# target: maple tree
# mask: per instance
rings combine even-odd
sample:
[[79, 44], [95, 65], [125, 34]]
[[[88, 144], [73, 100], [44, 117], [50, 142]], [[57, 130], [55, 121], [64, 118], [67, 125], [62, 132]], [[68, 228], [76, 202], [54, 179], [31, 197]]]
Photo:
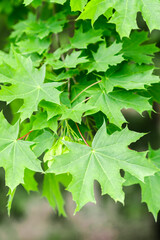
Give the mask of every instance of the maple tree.
[[[145, 132], [139, 133], [130, 129], [124, 113], [126, 109], [132, 109], [142, 116], [144, 111], [150, 115], [155, 101], [160, 104], [160, 83], [158, 69], [153, 60], [159, 49], [151, 38], [151, 32], [155, 29], [160, 30], [159, 22], [160, 18], [160, 0], [129, 1], [125, 0], [78, 0], [44, 0], [10, 1], [9, 7], [5, 8], [4, 2], [0, 2], [0, 10], [12, 12], [15, 6], [21, 6], [25, 9], [24, 15], [9, 23], [10, 33], [9, 40], [0, 54], [0, 144], [0, 165], [5, 171], [5, 182], [9, 189], [8, 210], [9, 215], [17, 186], [21, 184], [28, 191], [40, 191], [42, 196], [46, 197], [53, 208], [58, 210], [59, 215], [66, 216], [65, 203], [61, 189], [61, 184], [71, 193], [76, 204], [76, 213], [88, 202], [95, 202], [94, 191], [94, 180], [98, 181], [101, 187], [101, 195], [107, 194], [115, 200], [124, 203], [125, 194], [122, 187], [139, 183], [142, 191], [142, 201], [146, 202], [148, 209], [156, 219], [160, 208], [160, 196], [159, 192], [160, 180], [160, 151], [150, 148], [142, 152], [133, 150], [131, 145], [144, 136]], [[147, 31], [139, 29], [136, 20], [139, 11], [148, 27]], [[39, 188], [34, 176], [38, 172], [43, 175], [42, 192]], [[7, 117], [5, 110], [6, 105], [11, 109], [11, 118]]]

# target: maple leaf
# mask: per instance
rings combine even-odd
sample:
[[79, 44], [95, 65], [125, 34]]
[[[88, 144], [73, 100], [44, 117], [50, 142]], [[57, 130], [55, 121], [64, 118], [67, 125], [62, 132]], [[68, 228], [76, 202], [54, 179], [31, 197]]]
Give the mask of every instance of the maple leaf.
[[46, 130], [42, 130], [44, 131], [39, 135], [33, 138], [29, 137], [31, 136], [28, 137], [32, 139], [30, 140], [34, 142], [34, 145], [32, 146], [32, 150], [37, 157], [41, 156], [46, 150], [50, 149], [52, 145], [54, 140], [55, 140], [55, 135], [52, 133]]
[[49, 72], [46, 72], [46, 79], [54, 81], [59, 81], [67, 79], [73, 77], [74, 75], [78, 75], [79, 73], [78, 69], [69, 69], [68, 71], [64, 71], [61, 73], [57, 75], [54, 74]]
[[43, 189], [42, 196], [47, 198], [47, 199], [49, 203], [53, 209], [57, 208], [58, 210], [59, 215], [67, 216], [66, 215], [64, 207], [64, 200], [62, 194], [60, 190], [60, 186], [61, 180], [60, 182], [60, 177], [52, 173], [47, 173], [49, 174], [45, 174], [43, 182]]
[[24, 183], [24, 172], [25, 168], [27, 168], [33, 171], [42, 172], [43, 172], [41, 168], [41, 163], [38, 159], [37, 161], [36, 157], [30, 148], [32, 144], [33, 146], [33, 142], [19, 140], [17, 141], [18, 134], [19, 130], [19, 123], [17, 122], [14, 126], [10, 125], [4, 117], [2, 113], [0, 113], [0, 123], [1, 121], [0, 130], [0, 167], [2, 167], [5, 169], [5, 173], [6, 185], [13, 191], [20, 183]]
[[36, 16], [31, 13], [30, 14], [29, 12], [28, 17], [25, 21], [21, 21], [17, 23], [13, 26], [13, 31], [11, 33], [10, 38], [15, 38], [17, 42], [20, 39], [25, 32], [27, 26], [32, 23], [36, 21]]
[[40, 106], [44, 108], [47, 112], [47, 119], [52, 119], [50, 118], [54, 117], [58, 115], [61, 115], [63, 113], [65, 106], [63, 105], [53, 104], [55, 103], [45, 101], [41, 101], [40, 104]]
[[111, 1], [103, 0], [91, 0], [86, 6], [84, 9], [84, 10], [81, 14], [78, 19], [91, 19], [92, 24], [96, 21], [98, 17], [106, 12], [107, 10], [108, 9], [113, 7], [114, 9], [114, 5], [112, 1], [112, 0]]
[[[40, 106], [46, 109], [48, 117], [50, 120], [54, 117], [58, 115], [61, 115], [60, 120], [69, 119], [71, 119], [76, 122], [81, 123], [81, 118], [84, 112], [88, 110], [95, 108], [91, 106], [87, 106], [85, 103], [81, 102], [75, 105], [68, 107], [64, 105], [59, 105], [44, 101], [40, 103]], [[43, 121], [45, 121], [45, 125], [47, 124], [46, 119], [47, 121], [47, 117], [46, 116], [45, 120], [39, 120], [40, 123], [41, 121], [43, 125]], [[34, 123], [35, 126], [38, 126], [36, 125], [38, 124]], [[44, 116], [44, 113], [43, 114]]]
[[93, 54], [94, 61], [89, 64], [88, 71], [89, 72], [96, 70], [97, 71], [106, 71], [109, 67], [109, 65], [115, 65], [123, 61], [124, 60], [121, 54], [119, 55], [115, 55], [119, 53], [122, 47], [122, 44], [118, 44], [114, 42], [111, 46], [108, 47], [107, 48], [105, 43], [101, 43], [99, 47], [97, 52]]
[[80, 19], [91, 19], [93, 24], [95, 22], [98, 17], [106, 12], [109, 8], [113, 8], [117, 11], [113, 14], [109, 22], [115, 23], [116, 25], [117, 32], [121, 35], [121, 37], [125, 36], [129, 36], [131, 29], [136, 29], [137, 27], [136, 20], [137, 12], [141, 11], [144, 19], [148, 25], [151, 31], [154, 29], [159, 29], [159, 25], [158, 23], [160, 20], [160, 14], [159, 16], [160, 9], [160, 5], [159, 0], [153, 0], [152, 2], [149, 0], [135, 0], [131, 1], [125, 0], [91, 0], [86, 6], [84, 10], [81, 14], [79, 18]]
[[89, 61], [85, 58], [87, 57], [78, 57], [80, 56], [82, 52], [80, 51], [76, 51], [72, 52], [69, 56], [68, 54], [65, 59], [63, 60], [65, 61], [59, 61], [61, 60], [55, 61], [54, 62], [55, 58], [54, 60], [54, 53], [51, 57], [51, 55], [46, 59], [46, 63], [51, 65], [54, 69], [67, 68], [75, 68], [78, 64], [87, 62]]
[[153, 86], [148, 87], [148, 91], [151, 95], [154, 100], [159, 103], [160, 103], [160, 93], [159, 95], [160, 89], [160, 83], [156, 83], [156, 84], [151, 85]]
[[71, 119], [76, 122], [81, 123], [81, 118], [84, 112], [88, 111], [89, 110], [94, 108], [94, 107], [87, 105], [84, 103], [81, 103], [77, 104], [73, 106], [70, 108], [64, 108], [63, 113], [62, 111], [62, 115], [60, 119], [60, 120], [69, 119]]
[[[38, 184], [35, 179], [34, 177], [35, 173], [35, 172], [30, 170], [26, 168], [24, 171], [24, 183], [22, 184], [25, 190], [29, 193], [31, 191], [38, 191]], [[7, 196], [8, 196], [7, 206], [8, 214], [10, 217], [10, 213], [12, 205], [12, 204], [16, 190], [16, 188], [13, 190], [9, 189]]]
[[120, 90], [116, 90], [112, 92], [107, 93], [105, 89], [105, 85], [103, 83], [99, 83], [101, 87], [96, 87], [92, 88], [91, 95], [91, 99], [85, 104], [91, 106], [95, 108], [86, 112], [86, 115], [89, 115], [99, 111], [101, 111], [106, 115], [109, 120], [110, 123], [113, 123], [119, 127], [121, 127], [122, 123], [126, 121], [125, 120], [121, 112], [122, 108], [131, 108], [141, 113], [146, 109], [147, 110], [151, 110], [152, 106], [148, 103], [148, 99], [139, 95], [132, 91]]
[[51, 118], [48, 120], [47, 112], [43, 112], [39, 113], [35, 115], [34, 114], [31, 118], [31, 121], [33, 121], [32, 124], [32, 130], [42, 129], [46, 128], [50, 128], [52, 131], [56, 132], [57, 130], [58, 125], [58, 121], [59, 117], [58, 116]]
[[27, 27], [25, 33], [26, 31], [26, 34], [36, 35], [35, 34], [41, 39], [42, 39], [47, 36], [50, 34], [48, 33], [53, 33], [55, 34], [61, 32], [63, 30], [63, 26], [65, 22], [64, 20], [58, 21], [56, 21], [58, 20], [54, 18], [56, 17], [53, 17], [49, 19], [48, 20], [45, 24], [45, 22], [41, 22], [37, 23], [38, 22], [33, 22], [29, 23]]
[[125, 186], [129, 186], [135, 184], [140, 184], [142, 195], [142, 202], [145, 202], [147, 205], [149, 210], [153, 215], [156, 220], [158, 216], [158, 212], [160, 211], [160, 191], [159, 187], [160, 179], [160, 165], [159, 161], [160, 157], [160, 149], [156, 151], [150, 148], [149, 154], [149, 158], [152, 163], [157, 167], [157, 171], [159, 171], [153, 176], [151, 176], [145, 177], [145, 181], [144, 182], [140, 181], [136, 178], [127, 173], [125, 175], [126, 182], [124, 184]]
[[101, 184], [102, 194], [109, 194], [116, 201], [124, 202], [124, 194], [122, 190], [122, 184], [124, 181], [120, 174], [120, 168], [130, 173], [143, 181], [145, 176], [152, 175], [156, 172], [155, 167], [149, 162], [145, 158], [145, 153], [143, 153], [132, 151], [127, 147], [130, 143], [137, 140], [142, 134], [135, 133], [128, 130], [129, 129], [124, 129], [120, 132], [116, 132], [109, 136], [106, 132], [106, 127], [104, 123], [103, 125], [98, 131], [94, 139], [91, 147], [84, 145], [76, 143], [68, 142], [64, 142], [70, 151], [69, 153], [59, 156], [55, 157], [52, 165], [47, 171], [47, 173], [52, 173], [59, 174], [69, 172], [72, 176], [72, 180], [67, 189], [72, 192], [73, 198], [77, 205], [76, 211], [80, 210], [87, 202], [95, 202], [93, 187], [94, 180], [96, 180]]
[[160, 210], [160, 192], [159, 188], [160, 178], [160, 171], [158, 174], [157, 172], [154, 176], [150, 177], [147, 177], [146, 176], [144, 184], [143, 182], [139, 182], [142, 190], [142, 202], [146, 202], [147, 205], [149, 210], [153, 215], [156, 220], [157, 218], [158, 213]]
[[[64, 24], [67, 20], [63, 18], [61, 13], [60, 13], [50, 18], [46, 21], [42, 21], [40, 18], [37, 22], [37, 20], [35, 15], [31, 13], [29, 13], [27, 19], [19, 22], [13, 26], [14, 31], [11, 33], [10, 38], [16, 38], [16, 40], [19, 40], [25, 32], [26, 36], [33, 37], [36, 35], [38, 38], [43, 39], [43, 38], [48, 36], [51, 33], [58, 33], [62, 31], [63, 30], [63, 26]], [[42, 43], [44, 42], [40, 41], [38, 42]], [[62, 17], [62, 21], [61, 19]]]
[[[16, 99], [23, 99], [24, 103], [18, 112], [21, 112], [21, 119], [23, 120], [31, 115], [35, 111], [37, 110], [38, 103], [43, 99], [56, 103], [59, 103], [59, 96], [60, 92], [55, 88], [61, 85], [63, 83], [55, 83], [57, 82], [49, 83], [44, 83], [45, 75], [45, 64], [39, 70], [33, 67], [33, 64], [30, 58], [26, 58], [20, 55], [15, 52], [15, 66], [10, 67], [14, 67], [7, 78], [6, 77], [7, 72], [5, 73], [2, 66], [1, 72], [2, 77], [0, 80], [0, 82], [4, 82], [11, 83], [11, 86], [1, 86], [0, 95], [0, 99], [4, 101], [10, 102]], [[4, 79], [2, 78], [4, 74]], [[9, 61], [8, 64], [9, 66]]]
[[36, 52], [41, 55], [43, 52], [49, 49], [50, 43], [49, 39], [42, 39], [31, 37], [33, 38], [25, 39], [27, 40], [22, 40], [15, 44], [19, 47], [20, 52], [24, 54], [28, 54]]
[[110, 68], [105, 75], [105, 77], [101, 77], [102, 80], [105, 85], [106, 92], [110, 92], [112, 91], [114, 87], [120, 87], [124, 88], [128, 90], [137, 89], [143, 89], [146, 87], [144, 86], [150, 85], [153, 83], [159, 82], [159, 77], [154, 75], [153, 74], [154, 66], [144, 65], [138, 66], [140, 65], [133, 64], [129, 64], [125, 62], [125, 63], [122, 64], [118, 66]]
[[152, 58], [154, 57], [154, 53], [159, 51], [159, 48], [154, 45], [156, 44], [152, 43], [148, 44], [144, 44], [144, 42], [148, 40], [148, 32], [141, 31], [143, 32], [134, 31], [130, 36], [130, 38], [123, 38], [123, 43], [122, 50], [124, 58], [125, 58], [140, 64], [144, 63], [149, 64], [152, 62]]
[[89, 31], [85, 32], [83, 32], [82, 28], [78, 28], [80, 29], [76, 30], [74, 36], [70, 39], [71, 45], [71, 47], [80, 49], [87, 48], [88, 45], [92, 43], [94, 44], [96, 42], [103, 41], [101, 37], [102, 35], [102, 31], [100, 30], [89, 29]]
[[35, 172], [28, 169], [25, 169], [24, 174], [24, 182], [23, 186], [28, 193], [31, 191], [38, 191], [38, 184], [34, 177], [35, 173]]

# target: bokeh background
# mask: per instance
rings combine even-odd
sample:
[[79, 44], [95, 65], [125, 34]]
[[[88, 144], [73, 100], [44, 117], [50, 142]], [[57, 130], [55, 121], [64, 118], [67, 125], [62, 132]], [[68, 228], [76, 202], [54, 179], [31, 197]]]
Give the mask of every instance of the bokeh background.
[[[100, 185], [95, 181], [95, 196], [98, 204], [88, 204], [78, 213], [74, 215], [75, 204], [72, 199], [71, 194], [62, 189], [66, 203], [67, 218], [58, 216], [57, 212], [53, 211], [46, 199], [42, 198], [40, 193], [31, 193], [30, 195], [19, 185], [14, 199], [10, 218], [8, 217], [6, 205], [7, 205], [7, 194], [8, 190], [5, 186], [3, 169], [0, 169], [0, 240], [76, 240], [150, 240], [160, 240], [160, 215], [156, 223], [153, 217], [148, 211], [146, 204], [141, 203], [141, 193], [138, 185], [125, 188], [126, 196], [125, 206], [119, 203], [115, 203], [109, 196], [100, 196]], [[133, 111], [124, 111], [125, 118], [129, 123], [129, 128], [141, 132], [150, 132], [143, 138], [133, 146], [137, 150], [146, 150], [149, 142], [154, 150], [160, 147], [160, 105], [155, 102], [153, 107], [155, 111], [149, 117], [148, 113], [143, 113], [143, 117]], [[20, 19], [25, 19], [27, 11], [23, 5], [21, 0], [0, 0], [0, 50], [8, 51], [9, 47], [9, 37], [13, 25]], [[157, 46], [160, 46], [160, 31], [153, 31], [151, 35], [151, 41], [157, 43]], [[147, 27], [140, 13], [137, 14], [137, 22], [140, 28], [147, 31]], [[6, 115], [10, 118], [12, 112], [9, 106], [6, 106], [5, 103], [0, 103], [0, 110], [3, 108]], [[157, 53], [154, 60], [156, 67], [160, 67], [160, 54]], [[39, 188], [41, 189], [42, 176], [37, 173], [36, 178], [39, 184]]]

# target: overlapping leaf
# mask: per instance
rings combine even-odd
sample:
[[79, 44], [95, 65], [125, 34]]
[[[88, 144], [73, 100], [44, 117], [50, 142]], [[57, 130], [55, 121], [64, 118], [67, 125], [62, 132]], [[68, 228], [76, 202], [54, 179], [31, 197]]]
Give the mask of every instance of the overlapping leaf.
[[40, 161], [36, 159], [36, 157], [32, 151], [31, 149], [31, 145], [33, 145], [33, 142], [24, 141], [20, 140], [17, 140], [19, 129], [19, 124], [18, 122], [13, 126], [10, 125], [4, 117], [2, 113], [0, 113], [0, 119], [1, 123], [0, 128], [0, 166], [4, 168], [5, 169], [5, 173], [6, 185], [13, 191], [20, 183], [24, 183], [24, 172], [25, 168], [38, 172], [42, 172]]
[[159, 29], [159, 25], [158, 22], [160, 21], [160, 17], [159, 13], [160, 9], [160, 4], [159, 0], [153, 0], [152, 2], [149, 0], [134, 0], [130, 1], [126, 0], [91, 0], [87, 5], [84, 10], [80, 16], [81, 19], [91, 19], [93, 24], [97, 18], [101, 15], [105, 13], [109, 8], [113, 8], [116, 10], [112, 17], [110, 21], [111, 22], [116, 24], [116, 28], [118, 32], [122, 37], [125, 36], [129, 36], [131, 29], [135, 29], [137, 28], [136, 19], [137, 12], [141, 11], [143, 16], [151, 31], [154, 29]]
[[54, 55], [48, 58], [47, 57], [46, 63], [51, 65], [54, 69], [69, 68], [75, 68], [78, 64], [87, 62], [89, 61], [85, 58], [87, 57], [80, 57], [80, 56], [82, 52], [80, 51], [76, 51], [72, 52], [69, 56], [68, 54], [65, 59], [63, 60], [65, 61], [59, 61], [61, 60], [54, 61], [55, 59]]
[[97, 42], [102, 41], [101, 35], [102, 37], [102, 32], [101, 30], [97, 30], [91, 29], [89, 31], [85, 32], [82, 31], [82, 28], [81, 28], [77, 30], [76, 30], [74, 35], [73, 38], [70, 39], [71, 45], [72, 48], [76, 48], [80, 49], [87, 48], [88, 45], [92, 43], [93, 43], [93, 44]]
[[[57, 87], [61, 85], [61, 83], [44, 83], [45, 75], [45, 66], [43, 65], [39, 70], [33, 67], [33, 64], [30, 58], [26, 58], [19, 55], [19, 54], [15, 53], [15, 66], [10, 66], [14, 68], [10, 75], [5, 78], [7, 74], [3, 71], [2, 74], [2, 78], [4, 74], [4, 79], [0, 78], [0, 82], [4, 82], [11, 83], [11, 86], [2, 86], [2, 89], [0, 91], [0, 100], [6, 101], [9, 102], [13, 101], [15, 99], [21, 99], [25, 100], [23, 105], [20, 109], [21, 114], [21, 118], [22, 120], [28, 117], [30, 117], [33, 112], [37, 110], [38, 103], [43, 99], [56, 103], [59, 103], [59, 97], [60, 91], [59, 91], [54, 87]], [[2, 65], [2, 70], [3, 70], [3, 66]], [[9, 61], [8, 64], [9, 66]]]
[[[159, 77], [153, 74], [154, 67], [152, 61], [158, 49], [149, 39], [147, 32], [134, 31], [130, 34], [131, 30], [137, 28], [136, 14], [140, 11], [150, 30], [159, 29], [160, 11], [160, 0], [136, 0], [78, 0], [47, 0], [46, 5], [41, 1], [24, 0], [23, 2], [27, 7], [27, 11], [21, 17], [25, 19], [14, 25], [10, 39], [16, 47], [16, 51], [20, 52], [23, 56], [12, 50], [10, 54], [0, 52], [0, 100], [7, 102], [8, 106], [16, 116], [12, 123], [20, 117], [24, 121], [20, 123], [20, 131], [22, 135], [34, 129], [31, 135], [27, 134], [28, 141], [17, 140], [19, 128], [17, 123], [12, 127], [0, 113], [1, 124], [0, 129], [0, 164], [6, 171], [6, 184], [10, 187], [8, 207], [9, 213], [17, 185], [22, 183], [27, 191], [37, 190], [37, 184], [34, 178], [35, 171], [42, 171], [38, 157], [45, 153], [44, 162], [44, 168], [50, 167], [44, 177], [43, 186], [43, 194], [48, 200], [51, 206], [58, 209], [60, 214], [65, 215], [63, 198], [60, 189], [60, 183], [67, 187], [71, 179], [67, 177], [72, 175], [72, 180], [68, 188], [77, 204], [76, 212], [88, 201], [95, 202], [93, 189], [94, 179], [100, 183], [102, 190], [102, 194], [108, 194], [117, 201], [124, 202], [124, 194], [122, 190], [124, 179], [120, 173], [121, 168], [128, 174], [128, 179], [133, 180], [141, 185], [142, 191], [142, 200], [147, 202], [149, 210], [156, 216], [160, 208], [158, 191], [160, 178], [159, 169], [159, 151], [150, 151], [149, 160], [145, 157], [146, 153], [138, 153], [129, 149], [128, 145], [143, 135], [125, 129], [119, 132], [115, 132], [126, 121], [121, 112], [124, 108], [132, 108], [141, 113], [147, 110], [151, 110], [150, 99], [143, 96], [151, 96], [155, 101], [160, 102], [159, 91]], [[62, 138], [68, 141], [77, 140], [74, 122], [81, 123], [81, 118], [85, 112], [85, 117], [80, 130], [89, 130], [89, 134], [84, 134], [88, 141], [94, 138], [92, 148], [78, 143], [70, 142], [62, 143]], [[81, 11], [80, 19], [91, 19], [92, 25], [96, 21], [93, 29], [90, 25], [90, 21], [77, 21], [75, 25], [76, 30], [73, 31], [73, 23], [78, 14], [70, 11]], [[115, 134], [107, 135], [105, 124], [99, 129], [95, 137], [94, 134], [102, 123], [105, 114], [108, 120], [109, 132]], [[28, 13], [33, 8], [37, 9], [36, 14]], [[66, 5], [57, 7], [57, 3]], [[16, 108], [13, 102], [19, 102]], [[24, 54], [31, 58], [23, 58]], [[4, 11], [11, 11], [6, 7]], [[157, 68], [154, 74], [158, 73]], [[18, 109], [21, 114], [17, 114]]]
[[153, 72], [154, 66], [143, 65], [139, 66], [140, 65], [132, 64], [124, 63], [124, 64], [117, 66], [119, 67], [114, 67], [108, 71], [105, 75], [106, 76], [102, 78], [105, 85], [105, 88], [107, 92], [108, 92], [112, 91], [114, 87], [120, 87], [124, 88], [128, 90], [137, 89], [144, 89], [145, 85], [151, 85], [152, 83], [156, 83], [160, 81], [158, 76], [153, 75]]
[[115, 65], [122, 62], [123, 60], [122, 54], [117, 55], [120, 51], [122, 47], [122, 44], [118, 44], [114, 43], [110, 46], [107, 48], [105, 43], [101, 43], [98, 50], [95, 54], [94, 52], [93, 55], [94, 61], [89, 64], [88, 71], [89, 72], [96, 70], [97, 71], [106, 71], [109, 67], [110, 66]]
[[53, 209], [57, 208], [58, 210], [58, 214], [61, 215], [66, 216], [66, 215], [64, 207], [64, 200], [60, 189], [60, 185], [61, 181], [60, 176], [56, 176], [55, 174], [49, 173], [47, 174], [45, 174], [43, 182], [43, 191], [42, 195], [45, 197], [46, 197]]
[[26, 20], [18, 22], [18, 23], [13, 26], [14, 31], [11, 33], [10, 38], [16, 38], [16, 40], [19, 40], [24, 33], [29, 37], [33, 37], [35, 36], [41, 39], [45, 38], [46, 37], [51, 33], [56, 33], [54, 34], [61, 32], [65, 23], [68, 20], [64, 19], [64, 16], [66, 15], [59, 14], [55, 14], [57, 15], [50, 18], [46, 20], [48, 21], [42, 21], [40, 18], [37, 22], [36, 17], [36, 16], [30, 13], [29, 13], [28, 17]]
[[153, 44], [148, 44], [144, 43], [148, 40], [148, 33], [146, 32], [141, 32], [135, 31], [131, 34], [130, 38], [124, 38], [123, 41], [123, 45], [122, 50], [124, 58], [125, 58], [140, 64], [144, 63], [149, 64], [152, 62], [152, 58], [154, 57], [154, 53], [159, 51], [159, 49], [152, 43]]
[[33, 38], [32, 36], [32, 38], [20, 41], [16, 44], [18, 46], [21, 53], [26, 54], [36, 53], [41, 54], [45, 51], [48, 51], [49, 49], [50, 43], [49, 39], [43, 39]]
[[57, 174], [64, 173], [68, 172], [72, 174], [72, 182], [68, 185], [68, 190], [72, 192], [73, 198], [77, 205], [76, 211], [83, 207], [87, 202], [95, 202], [93, 187], [94, 180], [96, 180], [101, 184], [102, 194], [108, 194], [117, 201], [124, 202], [124, 194], [122, 188], [123, 179], [120, 174], [120, 169], [127, 171], [139, 179], [143, 180], [145, 176], [153, 175], [156, 170], [155, 170], [154, 166], [145, 159], [145, 153], [140, 153], [129, 150], [127, 146], [133, 141], [135, 141], [142, 135], [127, 130], [126, 128], [120, 132], [116, 132], [110, 136], [106, 132], [106, 127], [104, 123], [103, 125], [98, 131], [93, 141], [92, 147], [76, 143], [66, 142], [66, 146], [70, 149], [69, 153], [59, 156], [55, 157], [52, 165], [47, 172], [52, 172]]
[[149, 210], [153, 215], [156, 220], [157, 218], [157, 216], [160, 209], [160, 192], [159, 188], [160, 180], [160, 161], [159, 163], [160, 155], [160, 150], [153, 151], [155, 150], [150, 149], [149, 156], [149, 158], [156, 167], [158, 172], [153, 176], [151, 176], [145, 177], [145, 181], [144, 182], [140, 181], [136, 178], [127, 173], [125, 177], [126, 179], [125, 186], [136, 184], [140, 184], [142, 193], [142, 202], [145, 202], [147, 205]]
[[101, 87], [102, 88], [96, 87], [96, 88], [92, 90], [91, 99], [90, 98], [86, 105], [89, 105], [95, 108], [86, 112], [87, 115], [92, 114], [98, 111], [102, 111], [108, 118], [110, 122], [120, 127], [125, 120], [121, 112], [122, 108], [131, 108], [141, 113], [145, 110], [151, 110], [151, 106], [148, 102], [148, 99], [139, 95], [132, 91], [121, 90], [117, 90], [109, 93], [106, 92], [104, 84], [102, 82]]

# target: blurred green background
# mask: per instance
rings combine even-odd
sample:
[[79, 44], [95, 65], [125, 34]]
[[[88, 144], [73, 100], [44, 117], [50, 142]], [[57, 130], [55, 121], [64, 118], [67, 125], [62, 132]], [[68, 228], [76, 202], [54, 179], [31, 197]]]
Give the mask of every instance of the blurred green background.
[[[31, 193], [29, 196], [22, 187], [18, 187], [14, 200], [10, 218], [8, 217], [6, 208], [7, 202], [7, 189], [4, 182], [4, 171], [0, 168], [0, 240], [74, 240], [130, 240], [134, 239], [139, 240], [160, 240], [160, 216], [156, 223], [153, 217], [149, 212], [145, 204], [141, 202], [141, 194], [139, 186], [135, 186], [124, 188], [126, 195], [126, 199], [125, 206], [115, 202], [108, 196], [100, 196], [100, 185], [95, 181], [95, 196], [98, 204], [87, 204], [80, 212], [73, 216], [75, 205], [69, 193], [63, 191], [66, 202], [66, 206], [67, 218], [61, 217], [50, 207], [46, 199], [42, 198], [39, 193]], [[156, 102], [154, 108], [156, 111], [150, 118], [146, 112], [142, 118], [138, 113], [128, 111], [124, 112], [126, 119], [129, 123], [129, 128], [141, 132], [151, 132], [133, 147], [138, 150], [145, 150], [149, 141], [155, 150], [160, 147], [160, 116], [159, 118], [160, 108]], [[14, 24], [21, 19], [25, 19], [28, 9], [24, 7], [21, 0], [0, 0], [0, 50], [8, 51], [9, 42], [9, 35]], [[152, 41], [157, 43], [157, 46], [160, 46], [160, 31], [153, 31], [151, 35]], [[137, 21], [140, 28], [147, 31], [147, 27], [140, 14], [138, 14]], [[0, 103], [0, 110], [3, 108], [6, 114], [10, 115], [10, 109], [3, 103]], [[154, 60], [156, 66], [160, 67], [160, 54], [157, 54]], [[41, 177], [37, 173], [36, 178], [41, 186]]]

